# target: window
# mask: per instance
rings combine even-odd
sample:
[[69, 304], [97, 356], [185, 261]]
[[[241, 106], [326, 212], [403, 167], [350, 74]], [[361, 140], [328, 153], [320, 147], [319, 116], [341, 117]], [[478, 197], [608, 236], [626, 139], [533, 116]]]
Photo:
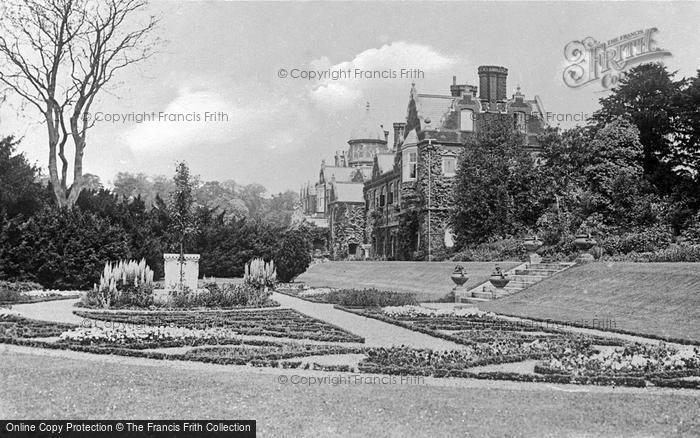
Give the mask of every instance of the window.
[[387, 195], [387, 204], [393, 204], [394, 199], [394, 182], [390, 183], [389, 188]]
[[460, 130], [465, 131], [469, 131], [469, 132], [473, 131], [473, 111], [469, 109], [463, 109], [460, 113]]
[[324, 213], [325, 211], [325, 189], [322, 187], [317, 187], [317, 205], [316, 212], [319, 213]]
[[525, 121], [526, 120], [525, 115], [525, 113], [521, 112], [516, 112], [513, 114], [514, 118], [514, 129], [518, 132], [524, 133], [527, 132], [527, 129]]
[[447, 154], [442, 156], [442, 172], [446, 177], [450, 177], [455, 176], [456, 172], [456, 167], [457, 159], [455, 155], [451, 154]]
[[386, 191], [385, 187], [382, 187], [380, 196], [379, 205], [380, 207], [384, 207], [385, 206], [386, 198]]
[[393, 199], [394, 197], [394, 201], [397, 205], [397, 208], [400, 203], [400, 182], [398, 181], [396, 181], [394, 185], [394, 194]]
[[416, 179], [417, 175], [417, 150], [415, 146], [411, 148], [407, 148], [403, 153], [403, 181], [411, 181]]

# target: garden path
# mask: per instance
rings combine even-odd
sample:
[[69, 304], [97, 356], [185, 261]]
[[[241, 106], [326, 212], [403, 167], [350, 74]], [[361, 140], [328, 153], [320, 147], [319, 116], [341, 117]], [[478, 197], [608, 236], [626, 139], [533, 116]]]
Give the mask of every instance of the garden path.
[[386, 347], [403, 345], [415, 348], [428, 348], [436, 350], [444, 350], [463, 349], [465, 346], [449, 341], [437, 338], [373, 319], [336, 309], [330, 304], [315, 303], [286, 295], [274, 293], [272, 298], [279, 302], [281, 306], [291, 308], [309, 316], [316, 318], [337, 326], [354, 334], [364, 337], [366, 346], [373, 347]]
[[65, 323], [80, 324], [84, 319], [72, 313], [76, 306], [74, 306], [80, 299], [68, 299], [64, 300], [56, 300], [34, 303], [12, 305], [12, 309], [17, 311], [27, 318], [46, 321]]

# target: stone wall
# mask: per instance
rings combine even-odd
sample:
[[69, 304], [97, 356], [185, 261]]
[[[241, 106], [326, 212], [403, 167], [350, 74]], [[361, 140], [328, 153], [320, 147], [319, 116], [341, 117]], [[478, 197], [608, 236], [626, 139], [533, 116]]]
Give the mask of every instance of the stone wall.
[[332, 222], [331, 232], [332, 246], [332, 255], [335, 260], [348, 258], [350, 244], [357, 245], [357, 255], [359, 258], [359, 253], [360, 245], [364, 243], [365, 215], [364, 204], [336, 203], [331, 206]]

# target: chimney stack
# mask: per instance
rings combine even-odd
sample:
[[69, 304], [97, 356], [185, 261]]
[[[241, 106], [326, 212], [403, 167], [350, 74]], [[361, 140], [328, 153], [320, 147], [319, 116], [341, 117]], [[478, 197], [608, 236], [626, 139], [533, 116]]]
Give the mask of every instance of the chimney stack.
[[453, 82], [451, 86], [450, 85], [450, 90], [452, 97], [462, 97], [466, 91], [468, 86], [466, 84], [462, 84], [458, 85], [456, 81], [456, 76], [453, 76]]
[[404, 136], [404, 132], [406, 124], [405, 122], [393, 122], [393, 149], [397, 151], [400, 144], [402, 141]]
[[507, 89], [506, 82], [508, 71], [506, 68], [499, 66], [481, 66], [478, 68], [479, 82], [479, 99], [485, 101], [493, 102], [506, 100], [506, 95]]

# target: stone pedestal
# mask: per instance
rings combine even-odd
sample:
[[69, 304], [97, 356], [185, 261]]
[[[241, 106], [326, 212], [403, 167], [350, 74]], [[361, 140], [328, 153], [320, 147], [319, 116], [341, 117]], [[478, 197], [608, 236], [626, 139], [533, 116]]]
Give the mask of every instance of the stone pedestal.
[[529, 261], [531, 265], [533, 264], [537, 264], [541, 263], [542, 259], [543, 258], [536, 253], [531, 253], [529, 256]]
[[[182, 266], [182, 281], [184, 286], [188, 287], [191, 292], [196, 292], [198, 287], [199, 262], [200, 254], [185, 254]], [[166, 290], [170, 290], [177, 289], [180, 282], [181, 269], [180, 254], [164, 254], [164, 266], [165, 278], [164, 285]]]
[[582, 253], [576, 260], [577, 265], [578, 264], [584, 264], [592, 262], [595, 260], [593, 255], [589, 253]]

